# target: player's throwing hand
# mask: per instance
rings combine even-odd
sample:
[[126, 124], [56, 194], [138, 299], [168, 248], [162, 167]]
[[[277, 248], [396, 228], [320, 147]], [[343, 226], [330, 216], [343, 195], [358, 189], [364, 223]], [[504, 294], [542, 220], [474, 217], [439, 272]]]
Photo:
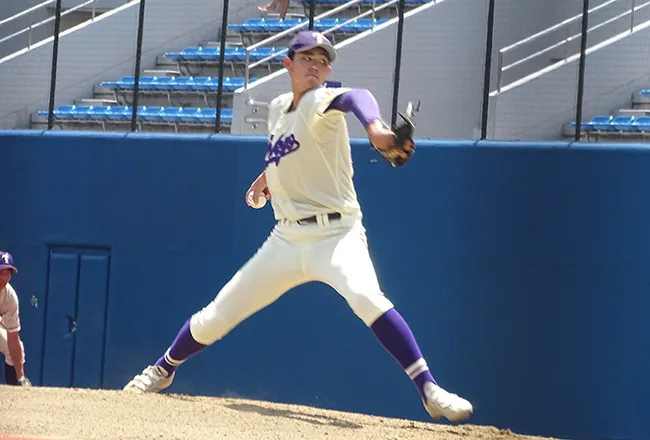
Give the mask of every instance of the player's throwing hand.
[[258, 209], [264, 206], [265, 202], [271, 199], [271, 195], [267, 186], [265, 173], [263, 172], [251, 185], [247, 191], [245, 196], [246, 202], [248, 206]]

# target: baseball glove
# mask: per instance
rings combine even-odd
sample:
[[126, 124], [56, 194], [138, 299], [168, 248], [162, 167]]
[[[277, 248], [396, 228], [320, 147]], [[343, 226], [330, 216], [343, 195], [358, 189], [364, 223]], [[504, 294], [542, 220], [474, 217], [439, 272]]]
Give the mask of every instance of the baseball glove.
[[18, 380], [18, 385], [24, 387], [31, 387], [32, 385], [28, 378], [26, 377], [21, 378], [23, 379]]
[[[393, 167], [399, 167], [405, 164], [414, 155], [415, 146], [413, 139], [413, 134], [415, 130], [415, 125], [412, 118], [413, 114], [412, 105], [410, 102], [405, 115], [399, 112], [397, 113], [404, 120], [396, 123], [391, 129], [395, 133], [396, 139], [394, 145], [386, 149], [379, 149], [373, 146], [378, 153]], [[405, 145], [408, 141], [412, 144], [412, 149], [405, 149]], [[405, 152], [407, 157], [401, 157], [399, 152]]]

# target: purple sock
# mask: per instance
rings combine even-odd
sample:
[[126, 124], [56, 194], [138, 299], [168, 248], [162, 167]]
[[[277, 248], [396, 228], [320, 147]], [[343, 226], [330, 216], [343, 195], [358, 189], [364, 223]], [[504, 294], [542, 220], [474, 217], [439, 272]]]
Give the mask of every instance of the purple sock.
[[17, 374], [14, 367], [9, 365], [5, 363], [5, 383], [8, 385], [18, 385], [17, 376]]
[[157, 361], [155, 365], [161, 367], [167, 371], [170, 376], [175, 371], [177, 367], [190, 357], [203, 349], [206, 345], [201, 344], [196, 341], [191, 334], [190, 329], [190, 319], [188, 319], [178, 333], [172, 344], [161, 358]]
[[415, 385], [422, 398], [424, 398], [423, 388], [425, 381], [436, 383], [428, 368], [426, 361], [424, 359], [413, 334], [408, 325], [400, 314], [393, 308], [382, 315], [370, 326], [371, 330], [381, 344], [395, 359], [405, 371]]

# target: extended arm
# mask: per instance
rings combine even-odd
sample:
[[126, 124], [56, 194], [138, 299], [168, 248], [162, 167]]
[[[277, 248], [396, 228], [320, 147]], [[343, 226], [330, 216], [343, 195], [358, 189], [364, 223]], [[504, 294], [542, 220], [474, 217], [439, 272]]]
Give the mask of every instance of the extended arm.
[[16, 373], [17, 378], [19, 381], [25, 377], [23, 365], [23, 353], [21, 345], [20, 337], [18, 332], [7, 332], [7, 342], [10, 355], [13, 362]]
[[[386, 150], [396, 145], [397, 138], [394, 132], [383, 123], [378, 103], [372, 94], [367, 89], [351, 89], [334, 98], [327, 110], [331, 109], [346, 112], [352, 112], [357, 118], [365, 129], [372, 144], [377, 148], [381, 150]], [[408, 148], [412, 149], [412, 145], [407, 145], [407, 152], [400, 149], [395, 149], [395, 154], [404, 159], [408, 158]]]

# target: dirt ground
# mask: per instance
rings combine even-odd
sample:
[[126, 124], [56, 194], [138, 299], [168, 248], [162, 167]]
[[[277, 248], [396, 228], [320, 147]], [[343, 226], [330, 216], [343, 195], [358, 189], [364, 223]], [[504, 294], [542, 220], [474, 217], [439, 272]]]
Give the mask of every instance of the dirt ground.
[[540, 437], [521, 436], [506, 430], [468, 424], [454, 425], [428, 423], [325, 410], [309, 407], [230, 398], [199, 397], [175, 394], [138, 395], [121, 391], [35, 387], [29, 389], [0, 385], [0, 440], [44, 439], [89, 440], [142, 440], [146, 439], [165, 440], [231, 439], [236, 440], [275, 439], [288, 440], [299, 439], [320, 440], [324, 439], [431, 440], [454, 439], [461, 440], [541, 440]]

